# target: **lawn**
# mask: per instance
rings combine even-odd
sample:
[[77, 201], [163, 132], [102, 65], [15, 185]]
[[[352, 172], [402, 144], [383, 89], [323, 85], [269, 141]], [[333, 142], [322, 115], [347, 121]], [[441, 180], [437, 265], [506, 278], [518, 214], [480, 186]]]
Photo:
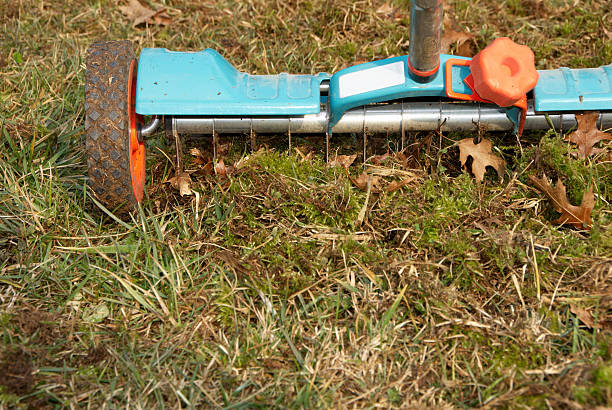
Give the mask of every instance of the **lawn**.
[[[252, 147], [248, 135], [221, 136], [216, 152], [226, 167], [211, 165], [211, 137], [186, 139], [183, 159], [192, 179], [192, 195], [181, 196], [168, 181], [174, 176], [174, 146], [161, 131], [147, 140], [147, 194], [141, 210], [125, 218], [101, 208], [87, 185], [84, 120], [85, 54], [90, 43], [99, 40], [132, 39], [136, 51], [148, 46], [187, 51], [215, 48], [240, 70], [258, 74], [333, 72], [356, 63], [408, 53], [409, 5], [407, 1], [362, 0], [140, 1], [152, 9], [166, 8], [163, 23], [134, 26], [119, 8], [128, 1], [86, 1], [0, 0], [0, 407], [84, 407], [266, 407], [384, 407], [612, 407], [612, 144], [599, 144], [604, 151], [583, 160], [559, 132], [529, 132], [519, 139], [511, 133], [481, 132], [507, 164], [503, 179], [490, 169], [481, 184], [461, 167], [456, 141], [473, 135], [433, 132], [411, 133], [403, 143], [398, 135], [370, 135], [366, 163], [359, 156], [349, 168], [326, 164], [323, 136], [294, 136], [290, 149], [286, 135], [258, 136]], [[507, 36], [534, 49], [537, 69], [594, 67], [612, 63], [612, 2], [556, 0], [446, 0], [444, 28], [461, 33], [471, 51], [479, 51], [498, 36]], [[530, 175], [563, 181], [570, 201], [577, 206], [591, 185], [596, 198], [590, 231], [557, 225], [555, 207], [529, 180]], [[362, 135], [333, 135], [330, 156], [360, 154]], [[364, 170], [376, 182], [364, 190], [359, 178]], [[450, 52], [466, 47], [451, 41]]]

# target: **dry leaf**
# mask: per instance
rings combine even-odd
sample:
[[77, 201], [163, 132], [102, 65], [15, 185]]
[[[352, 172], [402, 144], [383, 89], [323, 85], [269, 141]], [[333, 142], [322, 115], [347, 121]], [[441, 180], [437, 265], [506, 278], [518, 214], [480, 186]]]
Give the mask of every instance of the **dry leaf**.
[[229, 153], [230, 150], [232, 146], [232, 142], [228, 142], [224, 144], [219, 142], [217, 144], [216, 151], [216, 155], [219, 157], [224, 156]]
[[419, 147], [415, 147], [407, 156], [404, 152], [400, 152], [395, 155], [395, 159], [400, 162], [403, 168], [408, 169], [420, 168], [421, 166], [419, 161], [420, 151]]
[[[594, 328], [594, 320], [591, 313], [585, 309], [574, 305], [570, 303], [570, 308], [571, 312], [575, 314], [580, 321], [589, 328], [592, 329]], [[601, 330], [601, 323], [599, 323], [597, 327]]]
[[600, 112], [593, 112], [580, 115], [576, 113], [577, 129], [573, 132], [565, 137], [565, 141], [569, 141], [578, 145], [578, 150], [580, 158], [585, 158], [594, 153], [602, 151], [592, 147], [601, 140], [608, 140], [612, 139], [612, 135], [604, 132], [597, 129], [596, 123]]
[[223, 159], [220, 159], [215, 166], [214, 170], [215, 170], [216, 175], [220, 177], [227, 178], [233, 174], [234, 174], [236, 170], [234, 166], [230, 165], [225, 166]]
[[329, 168], [330, 167], [341, 166], [345, 168], [348, 168], [353, 163], [357, 156], [357, 154], [356, 154], [348, 156], [346, 155], [336, 155], [334, 159], [328, 163]]
[[390, 154], [388, 153], [384, 153], [386, 154], [374, 156], [372, 159], [372, 163], [376, 165], [380, 165], [383, 162], [388, 158], [390, 157]]
[[191, 187], [192, 181], [189, 174], [185, 172], [180, 172], [174, 177], [167, 181], [172, 185], [172, 187], [178, 190], [181, 196], [192, 195]]
[[367, 191], [368, 179], [371, 178], [371, 192], [375, 193], [381, 190], [375, 185], [378, 185], [381, 177], [370, 175], [364, 170], [358, 178], [354, 178], [349, 175], [351, 182], [358, 188], [363, 191]]
[[388, 2], [386, 2], [386, 3], [380, 6], [376, 11], [377, 14], [387, 15], [391, 15], [393, 13], [394, 9], [392, 5]]
[[414, 177], [409, 177], [411, 178], [406, 178], [400, 181], [394, 181], [389, 184], [385, 189], [386, 192], [393, 192], [401, 188], [409, 183], [415, 179]]
[[166, 12], [164, 8], [159, 9], [155, 11], [144, 6], [137, 0], [129, 0], [127, 6], [119, 6], [120, 11], [130, 20], [132, 20], [132, 26], [135, 27], [141, 24], [170, 25], [172, 21], [171, 17]]
[[597, 329], [601, 330], [610, 328], [611, 323], [610, 320], [612, 311], [610, 308], [610, 301], [612, 301], [612, 297], [608, 295], [604, 295], [600, 300], [597, 318], [597, 323], [592, 312], [593, 311], [571, 304], [570, 305], [570, 311], [575, 314], [578, 319], [586, 326], [591, 329]]
[[227, 177], [228, 172], [228, 168], [225, 165], [223, 159], [220, 159], [216, 165], [215, 166], [215, 172], [218, 176]]
[[591, 215], [594, 205], [593, 185], [584, 193], [580, 206], [573, 205], [567, 200], [566, 189], [559, 178], [554, 189], [547, 181], [545, 174], [541, 179], [530, 174], [529, 180], [542, 192], [551, 200], [556, 211], [562, 213], [556, 222], [560, 224], [569, 224], [579, 229], [585, 229], [590, 230], [592, 224]]
[[505, 161], [491, 151], [492, 145], [491, 141], [483, 138], [479, 144], [474, 144], [473, 138], [466, 138], [458, 142], [458, 146], [460, 151], [460, 157], [461, 165], [465, 167], [465, 165], [469, 156], [473, 157], [472, 168], [472, 172], [478, 182], [482, 182], [486, 171], [486, 166], [490, 166], [495, 169], [499, 177], [503, 180], [505, 165]]
[[204, 165], [208, 163], [210, 161], [207, 161], [204, 155], [199, 149], [194, 147], [189, 150], [190, 154], [195, 157], [194, 162], [199, 165]]
[[205, 175], [213, 175], [213, 166], [212, 161], [209, 160], [206, 164], [204, 164], [202, 168], [198, 171]]
[[[162, 25], [166, 26], [171, 24], [172, 22], [172, 18], [166, 13], [165, 9], [161, 8], [163, 9], [159, 9], [153, 17], [152, 20], [152, 24], [158, 25]], [[151, 24], [151, 22], [146, 21], [150, 24]]]
[[301, 162], [309, 161], [313, 158], [314, 154], [314, 152], [313, 151], [309, 151], [305, 154], [297, 147], [293, 149], [299, 154], [301, 158]]
[[456, 55], [471, 57], [475, 56], [476, 46], [474, 35], [469, 33], [460, 31], [456, 31], [450, 28], [445, 28], [441, 41], [441, 53], [449, 53], [451, 45], [456, 44]]

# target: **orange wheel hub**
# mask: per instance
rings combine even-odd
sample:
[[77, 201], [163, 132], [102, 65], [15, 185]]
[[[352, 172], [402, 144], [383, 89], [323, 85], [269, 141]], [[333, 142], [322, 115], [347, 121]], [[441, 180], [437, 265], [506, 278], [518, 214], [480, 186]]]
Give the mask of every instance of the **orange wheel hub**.
[[138, 130], [139, 124], [142, 124], [142, 117], [135, 112], [136, 89], [136, 84], [137, 60], [133, 60], [130, 67], [128, 86], [128, 101], [129, 135], [129, 158], [132, 187], [134, 196], [137, 202], [141, 202], [144, 194], [145, 176], [145, 146], [144, 141], [139, 141], [138, 136]]

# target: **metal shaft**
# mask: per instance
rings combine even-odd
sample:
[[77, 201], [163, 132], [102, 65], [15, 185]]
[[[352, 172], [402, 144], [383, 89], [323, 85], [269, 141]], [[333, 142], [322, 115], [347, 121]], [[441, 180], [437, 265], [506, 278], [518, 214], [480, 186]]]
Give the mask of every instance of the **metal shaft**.
[[[341, 119], [332, 129], [332, 133], [375, 133], [386, 132], [395, 133], [425, 130], [458, 131], [476, 131], [479, 125], [489, 131], [504, 131], [513, 129], [515, 124], [506, 116], [506, 109], [486, 104], [458, 102], [437, 102], [409, 102], [367, 106], [353, 109], [346, 112]], [[211, 135], [213, 131], [221, 134], [236, 133], [286, 133], [297, 134], [316, 133], [325, 134], [328, 126], [328, 113], [324, 111], [318, 114], [288, 117], [276, 116], [238, 117], [166, 117], [166, 121], [171, 121], [171, 127], [181, 134], [202, 134]], [[575, 114], [549, 114], [548, 116], [536, 114], [529, 108], [524, 126], [526, 130], [554, 128], [558, 130], [568, 130], [576, 126]], [[597, 123], [599, 129], [612, 128], [612, 112], [601, 113]]]
[[440, 53], [442, 10], [442, 0], [411, 0], [411, 7], [410, 33], [409, 46], [409, 67], [411, 77], [416, 81], [425, 83], [430, 81], [436, 77], [440, 64]]

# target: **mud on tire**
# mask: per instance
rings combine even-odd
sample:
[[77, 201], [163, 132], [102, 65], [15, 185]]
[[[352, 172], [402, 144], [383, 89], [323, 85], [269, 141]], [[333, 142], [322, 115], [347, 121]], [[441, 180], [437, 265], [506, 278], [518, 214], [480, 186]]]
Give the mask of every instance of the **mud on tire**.
[[143, 166], [134, 172], [134, 157], [133, 153], [134, 141], [130, 142], [130, 124], [134, 128], [135, 113], [130, 114], [133, 105], [130, 101], [130, 71], [134, 70], [133, 75], [135, 79], [136, 58], [130, 41], [113, 41], [92, 44], [88, 50], [86, 63], [85, 106], [86, 153], [90, 186], [98, 200], [109, 209], [124, 212], [133, 209], [142, 199], [144, 180], [144, 143], [139, 161]]

